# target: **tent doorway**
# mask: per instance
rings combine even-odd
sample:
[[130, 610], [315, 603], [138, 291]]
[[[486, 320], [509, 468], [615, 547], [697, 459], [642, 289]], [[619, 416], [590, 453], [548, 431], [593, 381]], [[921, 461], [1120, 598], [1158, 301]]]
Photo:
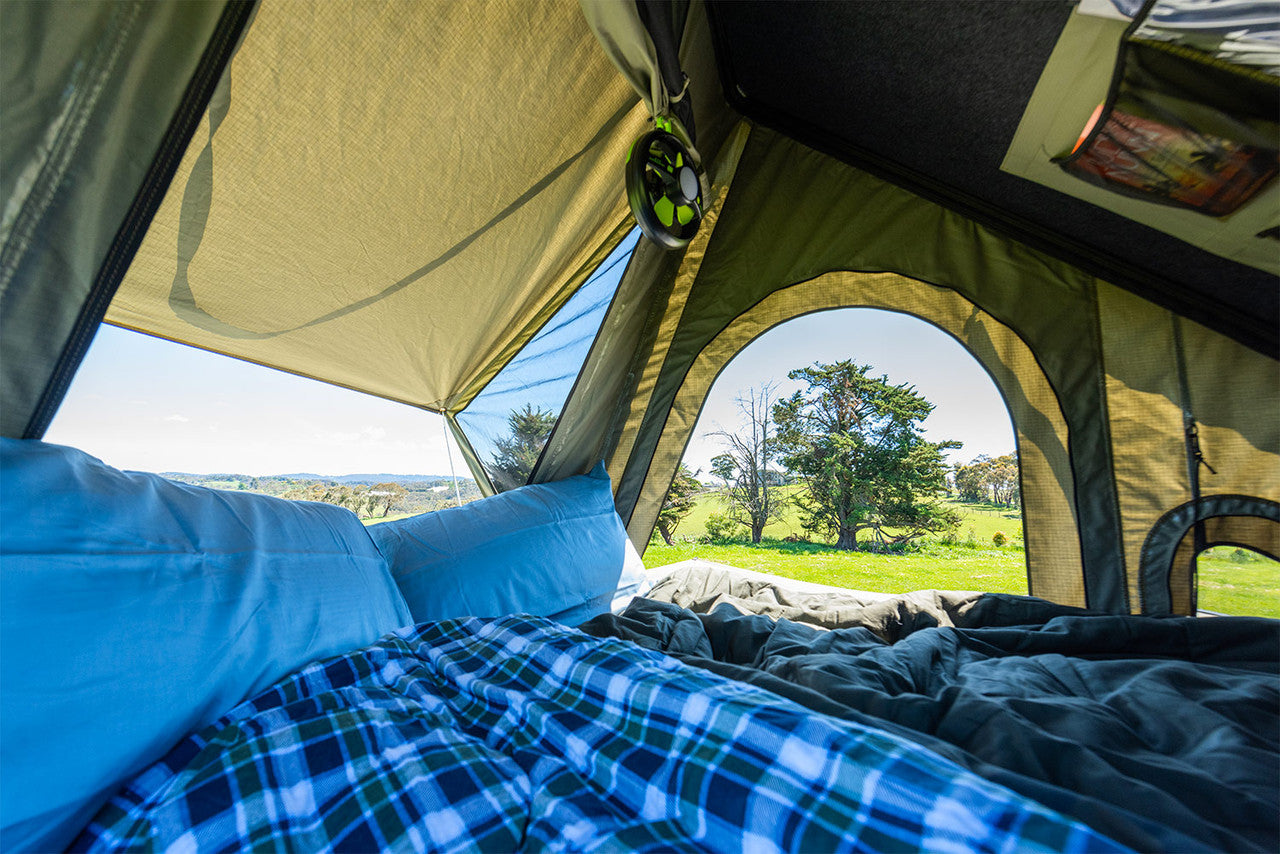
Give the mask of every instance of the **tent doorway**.
[[[878, 308], [833, 308], [783, 319], [761, 333], [723, 364], [710, 387], [682, 458], [687, 471], [702, 483], [682, 519], [671, 519], [677, 495], [687, 496], [688, 487], [674, 486], [649, 548], [647, 562], [653, 566], [694, 555], [740, 564], [745, 560], [758, 570], [786, 574], [792, 568], [809, 580], [866, 590], [975, 585], [974, 569], [982, 563], [980, 584], [1005, 592], [1027, 592], [1015, 427], [1005, 397], [992, 375], [955, 336], [911, 313]], [[859, 534], [859, 552], [854, 556], [835, 549], [832, 533], [818, 525], [803, 475], [787, 465], [771, 419], [772, 405], [808, 387], [795, 371], [845, 361], [867, 367], [866, 376], [909, 388], [930, 410], [916, 425], [922, 443], [959, 443], [938, 449], [946, 467], [945, 488], [936, 494], [944, 514], [958, 520], [955, 524], [914, 537], [890, 528], [884, 537], [869, 529]], [[979, 487], [970, 478], [968, 501], [960, 500], [954, 472], [962, 465], [985, 476]], [[760, 437], [769, 445], [753, 476], [743, 449], [754, 444], [758, 460]], [[761, 519], [761, 492], [771, 490], [769, 519]], [[742, 488], [757, 483], [754, 509]], [[664, 543], [663, 527], [674, 534], [674, 545]], [[1007, 465], [1002, 473], [988, 463], [995, 459]], [[759, 532], [764, 521], [761, 543], [746, 546]], [[752, 511], [758, 516], [755, 533], [749, 524]], [[729, 467], [725, 454], [738, 458]]]
[[751, 342], [791, 319], [831, 309], [879, 309], [924, 319], [963, 346], [990, 376], [1011, 416], [1020, 462], [1022, 508], [1026, 524], [1024, 541], [1028, 565], [1039, 565], [1043, 570], [1034, 577], [1030, 592], [1056, 601], [1084, 604], [1080, 537], [1074, 509], [1065, 498], [1076, 491], [1069, 455], [1070, 438], [1058, 397], [1030, 347], [1006, 325], [953, 290], [892, 274], [847, 273], [838, 270], [774, 292], [728, 323], [696, 356], [676, 393], [628, 529], [635, 540], [648, 542], [662, 501], [715, 379], [730, 361]]

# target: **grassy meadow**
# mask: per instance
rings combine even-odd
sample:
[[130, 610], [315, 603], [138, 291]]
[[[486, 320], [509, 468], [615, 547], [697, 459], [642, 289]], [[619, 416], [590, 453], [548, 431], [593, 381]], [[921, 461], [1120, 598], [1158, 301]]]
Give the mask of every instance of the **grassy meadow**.
[[1280, 564], [1256, 553], [1226, 546], [1206, 550], [1197, 561], [1199, 580], [1198, 605], [1200, 609], [1226, 614], [1280, 617]]
[[[1021, 511], [994, 505], [948, 501], [963, 517], [959, 527], [946, 542], [931, 537], [923, 542], [918, 550], [903, 554], [877, 554], [866, 552], [841, 552], [819, 542], [785, 542], [785, 538], [805, 536], [794, 508], [789, 507], [780, 520], [765, 528], [765, 538], [759, 545], [743, 542], [716, 544], [695, 542], [704, 535], [706, 520], [713, 513], [724, 513], [724, 506], [716, 494], [704, 494], [676, 531], [674, 545], [668, 547], [656, 534], [644, 554], [644, 563], [652, 568], [695, 557], [805, 581], [876, 592], [900, 593], [927, 588], [1024, 594], [1028, 593]], [[1205, 553], [1198, 562], [1200, 581], [1199, 608], [1225, 614], [1280, 617], [1280, 564], [1250, 552], [1220, 546]], [[1000, 530], [1009, 539], [1004, 546], [994, 546], [992, 538]]]

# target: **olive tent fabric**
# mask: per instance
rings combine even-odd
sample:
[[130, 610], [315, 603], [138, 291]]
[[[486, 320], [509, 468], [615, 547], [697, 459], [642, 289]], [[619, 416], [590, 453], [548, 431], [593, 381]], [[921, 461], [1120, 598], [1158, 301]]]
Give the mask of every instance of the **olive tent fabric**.
[[576, 4], [512, 2], [372, 4], [293, 0], [261, 6], [207, 112], [109, 313], [109, 322], [437, 411], [460, 410], [592, 271], [627, 230], [621, 165], [628, 144], [645, 127], [646, 111], [599, 47]]
[[[1103, 396], [1097, 372], [1100, 346], [1095, 320], [1096, 280], [1071, 266], [1050, 259], [940, 207], [766, 129], [753, 126], [729, 179], [724, 203], [707, 214], [706, 229], [685, 255], [650, 347], [635, 356], [636, 386], [610, 466], [632, 537], [645, 541], [710, 384], [730, 358], [769, 326], [808, 311], [845, 305], [868, 305], [914, 312], [971, 343], [1017, 405], [1014, 413], [1032, 492], [1044, 488], [1043, 504], [1033, 498], [1027, 526], [1040, 525], [1047, 551], [1031, 577], [1039, 593], [1070, 604], [1125, 608], [1119, 560], [1119, 528], [1112, 496]], [[783, 289], [808, 286], [829, 273], [846, 277], [773, 308]], [[1025, 299], [1025, 286], [1035, 281], [1035, 299]], [[678, 406], [685, 389], [702, 390]], [[757, 321], [740, 323], [751, 311], [761, 314]], [[859, 277], [895, 270], [881, 279]], [[704, 359], [713, 341], [717, 352]]]
[[[1057, 602], [1115, 612], [1142, 612], [1139, 551], [1151, 526], [1163, 513], [1194, 498], [1188, 472], [1187, 423], [1195, 424], [1206, 466], [1196, 484], [1202, 495], [1238, 493], [1273, 500], [1280, 485], [1280, 433], [1275, 360], [1220, 334], [880, 179], [760, 126], [746, 126], [721, 149], [718, 188], [701, 232], [677, 264], [656, 269], [654, 309], [634, 342], [609, 462], [620, 509], [634, 542], [646, 542], [712, 382], [732, 357], [770, 327], [811, 311], [861, 305], [907, 312], [933, 323], [959, 340], [992, 375], [1014, 422], [1020, 457], [1030, 590]], [[1186, 574], [1173, 610], [1192, 612]], [[1252, 527], [1240, 525], [1241, 544], [1250, 544]]]

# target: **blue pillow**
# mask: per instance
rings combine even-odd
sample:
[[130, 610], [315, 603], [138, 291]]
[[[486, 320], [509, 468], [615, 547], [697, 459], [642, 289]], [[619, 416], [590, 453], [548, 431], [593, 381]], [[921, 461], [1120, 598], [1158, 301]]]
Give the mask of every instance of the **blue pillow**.
[[602, 462], [591, 473], [552, 483], [527, 486], [457, 507], [371, 526], [368, 531], [386, 559], [416, 622], [466, 616], [493, 617], [519, 613], [547, 616], [572, 626], [608, 610], [623, 571], [627, 534], [615, 510], [609, 478]]
[[0, 848], [45, 850], [64, 847], [122, 782], [159, 758], [189, 731], [210, 722], [245, 698], [312, 660], [350, 651], [410, 622], [408, 609], [359, 519], [343, 508], [186, 486], [149, 474], [118, 471], [79, 451], [34, 441], [0, 439], [0, 758]]
[[624, 562], [617, 589], [610, 604], [610, 611], [619, 615], [635, 597], [647, 595], [653, 586], [639, 553], [629, 538], [624, 543]]

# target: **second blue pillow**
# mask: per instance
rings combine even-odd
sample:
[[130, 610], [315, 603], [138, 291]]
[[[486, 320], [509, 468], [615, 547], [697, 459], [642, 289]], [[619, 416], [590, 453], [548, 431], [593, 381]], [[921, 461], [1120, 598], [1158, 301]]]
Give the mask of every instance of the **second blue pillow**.
[[368, 531], [389, 564], [393, 576], [408, 604], [415, 622], [466, 616], [493, 617], [526, 612], [574, 625], [608, 610], [623, 569], [627, 534], [615, 510], [609, 478], [602, 462], [591, 473], [552, 483], [527, 486], [457, 507], [371, 526]]

